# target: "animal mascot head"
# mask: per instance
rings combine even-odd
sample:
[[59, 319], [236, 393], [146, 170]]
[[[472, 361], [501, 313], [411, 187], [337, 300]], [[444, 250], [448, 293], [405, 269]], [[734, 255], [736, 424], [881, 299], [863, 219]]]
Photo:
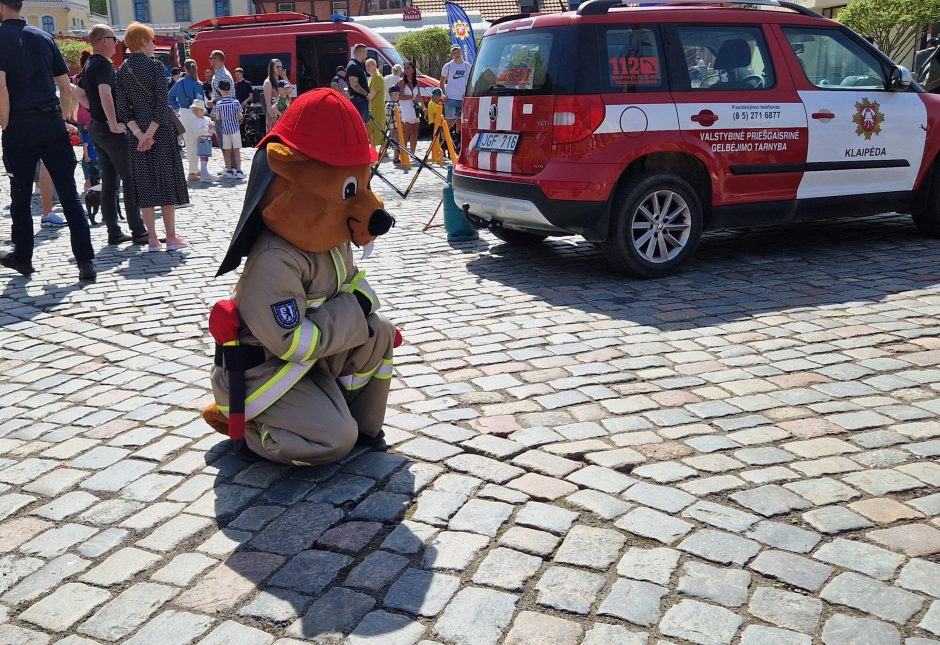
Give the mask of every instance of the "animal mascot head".
[[247, 254], [258, 235], [265, 227], [302, 250], [321, 253], [348, 241], [359, 247], [366, 247], [391, 228], [395, 221], [383, 208], [383, 201], [370, 191], [371, 164], [378, 159], [361, 118], [350, 102], [340, 92], [327, 88], [318, 88], [300, 95], [260, 143], [252, 167], [243, 211], [230, 246], [217, 275], [221, 275], [236, 268]]
[[[253, 161], [242, 214], [217, 276], [236, 269], [262, 235], [269, 231], [305, 254], [335, 253], [350, 246], [367, 247], [394, 225], [394, 219], [384, 210], [382, 200], [370, 191], [371, 165], [377, 158], [360, 115], [346, 97], [331, 89], [322, 88], [302, 93], [260, 143]], [[261, 362], [268, 365], [282, 355], [264, 342], [258, 329], [246, 330], [245, 293], [240, 303], [228, 299], [215, 304], [208, 323], [217, 345], [216, 365], [229, 373], [227, 392], [217, 395], [217, 402], [203, 410], [204, 419], [217, 430], [238, 440], [244, 436], [246, 421], [254, 417], [245, 407], [246, 391], [244, 372]], [[297, 299], [273, 304], [280, 325], [297, 325], [298, 335], [305, 328], [302, 296]], [[359, 293], [365, 315], [372, 316], [373, 311]], [[255, 269], [249, 261], [240, 283]], [[264, 353], [250, 342], [260, 340]], [[256, 386], [249, 377], [248, 390]], [[229, 406], [223, 415], [219, 406]], [[325, 334], [333, 330], [319, 329]]]

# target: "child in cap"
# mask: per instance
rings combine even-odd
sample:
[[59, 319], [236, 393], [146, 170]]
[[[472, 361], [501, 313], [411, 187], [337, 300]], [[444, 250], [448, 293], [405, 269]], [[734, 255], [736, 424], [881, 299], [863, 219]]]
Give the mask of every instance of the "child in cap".
[[427, 106], [426, 117], [429, 124], [433, 126], [436, 120], [437, 116], [443, 108], [443, 98], [442, 91], [438, 88], [434, 88], [431, 93], [431, 99]]
[[290, 95], [292, 87], [288, 80], [280, 79], [277, 84], [278, 92], [278, 97], [275, 102], [275, 106], [278, 113], [278, 118], [283, 115], [291, 103], [291, 99]]
[[222, 175], [234, 178], [244, 178], [245, 176], [241, 169], [240, 151], [242, 146], [240, 131], [240, 124], [243, 118], [244, 110], [236, 98], [232, 96], [231, 82], [223, 80], [218, 83], [219, 92], [223, 97], [215, 104], [215, 113], [221, 128], [223, 156], [226, 168]]
[[213, 178], [209, 172], [207, 166], [208, 160], [212, 150], [212, 138], [215, 131], [215, 124], [206, 114], [206, 107], [205, 102], [201, 99], [194, 99], [191, 105], [190, 109], [195, 117], [194, 122], [194, 127], [197, 137], [197, 144], [195, 153], [199, 156], [201, 164], [201, 173], [199, 177], [200, 181], [212, 181]]

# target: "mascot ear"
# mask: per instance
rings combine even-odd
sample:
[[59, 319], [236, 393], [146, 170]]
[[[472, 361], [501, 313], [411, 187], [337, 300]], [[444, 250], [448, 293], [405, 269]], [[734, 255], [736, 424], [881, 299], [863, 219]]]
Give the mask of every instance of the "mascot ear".
[[295, 181], [299, 179], [304, 172], [310, 172], [304, 166], [302, 162], [310, 161], [308, 157], [302, 153], [278, 142], [269, 142], [266, 147], [268, 163], [273, 172], [289, 181]]

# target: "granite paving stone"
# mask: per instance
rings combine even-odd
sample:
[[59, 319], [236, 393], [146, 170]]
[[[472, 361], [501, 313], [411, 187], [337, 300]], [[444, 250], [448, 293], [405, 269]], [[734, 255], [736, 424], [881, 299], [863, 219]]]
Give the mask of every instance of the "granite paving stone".
[[648, 634], [644, 632], [631, 631], [621, 626], [598, 622], [585, 633], [585, 637], [582, 641], [582, 645], [606, 645], [612, 643], [617, 643], [620, 645], [647, 645], [648, 641]]
[[370, 553], [355, 567], [351, 570], [344, 583], [348, 587], [364, 589], [374, 591], [381, 589], [393, 581], [408, 564], [408, 559], [400, 555], [381, 550]]
[[862, 618], [836, 613], [827, 620], [823, 628], [821, 638], [824, 645], [862, 645], [866, 643], [876, 643], [888, 645], [898, 645], [901, 641], [900, 633], [897, 628], [885, 622], [867, 618]]
[[771, 587], [760, 587], [755, 590], [748, 606], [748, 613], [769, 623], [782, 627], [802, 632], [812, 633], [818, 624], [823, 607], [823, 603], [819, 599]]
[[[382, 645], [386, 643], [390, 645], [413, 645], [418, 642], [426, 629], [424, 625], [405, 616], [380, 610], [368, 613], [345, 641], [351, 645]], [[286, 643], [283, 645], [296, 645]]]
[[604, 585], [604, 578], [599, 575], [566, 567], [554, 566], [544, 572], [535, 587], [538, 592], [537, 603], [543, 606], [576, 614], [587, 614], [590, 610], [598, 593]]
[[200, 641], [200, 645], [225, 645], [236, 642], [242, 645], [270, 645], [274, 640], [274, 636], [266, 633], [256, 628], [243, 625], [234, 621], [226, 621], [214, 629], [204, 638]]
[[515, 522], [521, 525], [545, 530], [555, 533], [563, 533], [567, 531], [578, 517], [578, 513], [540, 502], [528, 502], [520, 509], [515, 518]]
[[759, 516], [741, 511], [737, 509], [707, 501], [700, 501], [682, 512], [683, 517], [690, 518], [723, 529], [734, 532], [740, 532], [746, 530], [759, 520]]
[[91, 637], [113, 642], [127, 636], [154, 614], [157, 610], [178, 593], [178, 590], [170, 586], [145, 582], [140, 582], [123, 591], [115, 598], [102, 607], [86, 621], [79, 626], [78, 631]]
[[435, 625], [434, 631], [443, 638], [461, 645], [482, 645], [498, 643], [503, 630], [511, 621], [517, 601], [516, 597], [508, 593], [473, 587], [463, 589], [454, 597]]
[[801, 553], [806, 553], [812, 550], [821, 540], [821, 536], [817, 533], [788, 524], [769, 520], [765, 520], [760, 522], [744, 535], [764, 544], [781, 549]]
[[499, 547], [488, 553], [473, 576], [472, 581], [477, 584], [491, 586], [510, 591], [521, 591], [526, 583], [539, 569], [543, 562], [541, 558], [523, 553], [509, 548]]
[[684, 639], [702, 645], [717, 645], [731, 642], [743, 621], [741, 617], [723, 608], [693, 600], [681, 600], [667, 611], [659, 625], [659, 629], [664, 635]]
[[184, 645], [192, 642], [207, 631], [213, 622], [213, 618], [197, 614], [172, 610], [168, 610], [161, 613], [154, 619], [147, 623], [135, 634], [125, 642], [134, 645], [148, 645], [158, 642], [168, 645]]
[[[894, 577], [896, 570], [906, 560], [903, 556], [876, 546], [853, 540], [838, 538], [832, 542], [825, 544], [817, 550], [813, 557], [818, 560], [860, 572], [880, 580], [888, 580]], [[940, 565], [936, 570], [940, 574]]]
[[561, 563], [596, 569], [604, 571], [617, 559], [627, 539], [620, 532], [581, 525], [577, 525], [571, 528], [554, 557], [554, 561]]
[[84, 573], [79, 579], [83, 581], [100, 586], [112, 586], [134, 578], [137, 574], [148, 569], [161, 560], [161, 556], [133, 547], [129, 547], [120, 550], [111, 555], [97, 566]]
[[561, 539], [553, 534], [524, 527], [514, 526], [505, 531], [499, 539], [501, 545], [539, 556], [546, 556], [552, 553]]
[[289, 626], [285, 633], [290, 636], [306, 639], [318, 639], [339, 638], [351, 631], [372, 608], [376, 602], [370, 596], [340, 587], [334, 587], [311, 605], [307, 613]]
[[751, 563], [749, 567], [766, 576], [777, 579], [785, 583], [810, 591], [817, 591], [835, 570], [831, 567], [808, 559], [803, 557], [780, 551], [768, 550], [760, 553]]
[[866, 528], [874, 526], [870, 521], [842, 506], [829, 506], [806, 512], [802, 515], [803, 519], [812, 527], [821, 533], [834, 534]]
[[765, 645], [769, 643], [776, 645], [809, 645], [813, 642], [810, 636], [778, 628], [762, 626], [763, 625], [748, 625], [743, 631], [740, 642], [743, 645]]
[[934, 601], [924, 615], [922, 619], [918, 624], [918, 627], [935, 635], [940, 636], [940, 601]]
[[283, 587], [307, 594], [318, 594], [335, 580], [340, 572], [353, 561], [349, 556], [318, 550], [309, 550], [302, 552], [295, 556], [268, 581], [268, 586], [275, 587]]
[[901, 570], [896, 583], [900, 587], [914, 591], [924, 592], [934, 597], [940, 598], [940, 564], [914, 557]]
[[439, 571], [464, 571], [488, 545], [490, 541], [488, 537], [473, 533], [454, 531], [444, 531], [437, 535], [427, 546], [422, 559], [422, 566]]
[[902, 526], [897, 526], [889, 528], [870, 531], [865, 534], [867, 538], [886, 547], [891, 550], [900, 551], [909, 556], [916, 557], [931, 555], [940, 552], [940, 530], [924, 524], [909, 524]]
[[749, 509], [766, 517], [787, 513], [796, 510], [811, 509], [812, 503], [776, 484], [769, 484], [757, 488], [735, 493], [730, 496], [732, 500]]
[[662, 598], [670, 592], [667, 588], [647, 582], [626, 579], [622, 578], [615, 581], [609, 592], [597, 607], [596, 614], [604, 616], [610, 616], [622, 619], [634, 624], [647, 627], [654, 626], [658, 621], [661, 615], [660, 607]]
[[527, 611], [519, 612], [503, 642], [507, 645], [522, 645], [535, 642], [548, 642], [559, 645], [575, 645], [580, 642], [583, 634], [583, 628], [576, 622], [548, 615]]
[[688, 561], [683, 565], [678, 582], [678, 591], [685, 594], [731, 607], [738, 607], [745, 603], [748, 597], [748, 589], [751, 579], [751, 573], [738, 569], [726, 569], [718, 568], [693, 561]]
[[760, 551], [760, 546], [757, 542], [725, 532], [711, 529], [702, 529], [686, 538], [678, 544], [677, 548], [717, 563], [743, 565]]
[[601, 492], [594, 490], [586, 489], [580, 490], [564, 499], [567, 503], [591, 512], [606, 520], [612, 520], [621, 516], [631, 509], [633, 505]]
[[512, 505], [501, 502], [473, 499], [463, 505], [460, 509], [449, 521], [448, 526], [453, 531], [468, 531], [492, 537], [496, 535], [500, 528], [509, 518], [513, 511]]
[[51, 594], [31, 606], [25, 611], [19, 615], [19, 619], [53, 632], [61, 632], [66, 630], [91, 612], [99, 605], [105, 602], [110, 598], [111, 594], [103, 589], [79, 583], [68, 583], [59, 587]]
[[918, 612], [923, 603], [923, 599], [916, 595], [856, 573], [849, 572], [838, 575], [819, 593], [822, 599], [834, 604], [845, 605], [872, 614], [881, 618], [902, 624]]
[[670, 546], [694, 529], [694, 525], [690, 523], [651, 509], [640, 507], [631, 511], [617, 521], [615, 526], [636, 535], [653, 539]]

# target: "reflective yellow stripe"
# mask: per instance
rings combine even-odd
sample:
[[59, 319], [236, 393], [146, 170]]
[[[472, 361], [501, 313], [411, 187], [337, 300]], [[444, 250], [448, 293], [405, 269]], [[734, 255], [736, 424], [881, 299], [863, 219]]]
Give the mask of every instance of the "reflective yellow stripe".
[[320, 331], [319, 327], [314, 324], [313, 327], [314, 332], [312, 341], [310, 343], [309, 348], [305, 355], [301, 359], [302, 362], [308, 361], [311, 357], [318, 343], [320, 335]]
[[283, 360], [293, 362], [307, 361], [313, 353], [320, 336], [320, 329], [310, 320], [304, 319], [301, 324], [294, 332], [292, 343], [288, 351], [280, 357]]
[[343, 285], [342, 291], [351, 292], [355, 290], [359, 285], [361, 281], [365, 278], [366, 272], [365, 270], [359, 270], [356, 274], [351, 281]]
[[333, 261], [337, 277], [337, 292], [340, 292], [347, 276], [345, 261], [339, 247], [336, 247], [330, 250], [331, 258]]
[[361, 373], [356, 373], [349, 375], [341, 376], [336, 380], [347, 390], [357, 390], [367, 385], [372, 378], [386, 380], [391, 378], [393, 370], [393, 359], [383, 359], [379, 365], [372, 369]]
[[270, 431], [266, 430], [264, 430], [260, 438], [260, 442], [262, 446], [263, 447], [264, 447], [264, 443], [266, 439], [270, 436]]
[[291, 464], [295, 466], [310, 466], [311, 464], [306, 462], [295, 460], [291, 460]]
[[240, 342], [239, 340], [232, 340], [234, 341], [230, 341], [223, 343], [223, 346], [237, 346], [241, 343]]

